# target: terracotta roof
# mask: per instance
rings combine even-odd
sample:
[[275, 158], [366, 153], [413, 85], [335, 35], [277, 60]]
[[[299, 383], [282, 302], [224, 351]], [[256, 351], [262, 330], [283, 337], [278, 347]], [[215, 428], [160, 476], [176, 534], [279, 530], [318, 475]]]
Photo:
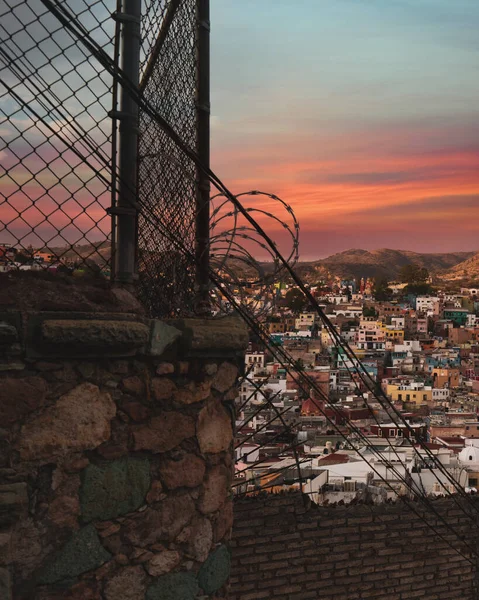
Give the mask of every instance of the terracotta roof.
[[323, 408], [320, 401], [309, 398], [304, 400], [301, 407], [301, 415], [306, 416], [320, 416], [324, 413], [322, 412]]

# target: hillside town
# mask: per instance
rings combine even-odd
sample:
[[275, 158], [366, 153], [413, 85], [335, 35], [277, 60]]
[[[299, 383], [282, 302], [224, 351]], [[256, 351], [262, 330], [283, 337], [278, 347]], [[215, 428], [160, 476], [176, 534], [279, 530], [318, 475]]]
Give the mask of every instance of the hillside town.
[[[440, 496], [454, 491], [453, 481], [472, 494], [479, 486], [479, 288], [470, 281], [443, 282], [411, 262], [398, 270], [395, 282], [382, 277], [345, 279], [320, 269], [317, 278], [308, 276], [308, 287], [326, 318], [357, 358], [352, 361], [299, 289], [289, 281], [275, 283], [263, 296], [255, 285], [243, 286], [241, 300], [253, 307], [272, 348], [281, 348], [291, 360], [293, 373], [251, 332], [251, 343], [245, 358], [244, 375], [236, 400], [236, 479], [233, 491], [240, 495], [262, 490], [274, 492], [300, 487], [318, 504], [353, 501], [366, 495], [375, 502], [382, 502], [402, 494], [425, 493]], [[63, 276], [89, 271], [85, 265], [78, 269], [72, 259], [61, 258], [44, 248], [27, 252], [0, 244], [0, 270], [11, 272], [43, 270]], [[314, 381], [315, 389], [298, 385], [297, 372]], [[366, 385], [360, 369], [375, 383], [374, 391]], [[444, 468], [434, 473], [437, 464], [430, 461], [431, 453]], [[391, 410], [385, 410], [380, 395], [390, 403]], [[102, 275], [98, 266], [94, 274]]]
[[[352, 350], [376, 385], [376, 393], [370, 392], [358, 374], [358, 366], [345, 355], [299, 290], [290, 284], [277, 284], [275, 298], [262, 318], [272, 346], [281, 348], [290, 356], [296, 368], [316, 382], [316, 390], [303, 390], [281, 362], [259, 343], [252, 342], [245, 359], [245, 374], [237, 400], [236, 493], [247, 494], [259, 489], [275, 492], [300, 487], [318, 504], [353, 501], [367, 496], [375, 502], [382, 502], [415, 489], [429, 495], [446, 495], [454, 491], [454, 481], [469, 493], [477, 492], [479, 472], [479, 287], [458, 287], [456, 291], [445, 291], [430, 285], [428, 273], [407, 266], [402, 280], [413, 277], [409, 282], [389, 283], [367, 279], [348, 281], [337, 277], [309, 287], [321, 309]], [[378, 392], [384, 393], [397, 416], [394, 420], [378, 399]], [[431, 455], [443, 466], [439, 473]]]

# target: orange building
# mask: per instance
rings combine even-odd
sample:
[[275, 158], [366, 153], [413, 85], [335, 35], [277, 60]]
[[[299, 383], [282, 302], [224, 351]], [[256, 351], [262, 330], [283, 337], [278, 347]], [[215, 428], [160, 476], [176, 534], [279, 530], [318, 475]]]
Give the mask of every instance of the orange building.
[[459, 387], [459, 369], [445, 368], [434, 368], [432, 372], [433, 382], [433, 388], [455, 388]]

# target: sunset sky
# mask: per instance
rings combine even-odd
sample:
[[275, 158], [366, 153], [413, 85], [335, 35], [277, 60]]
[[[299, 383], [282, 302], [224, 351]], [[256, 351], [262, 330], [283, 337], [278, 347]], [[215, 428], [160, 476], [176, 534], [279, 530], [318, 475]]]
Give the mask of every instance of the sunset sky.
[[234, 192], [258, 189], [278, 194], [293, 206], [301, 225], [301, 256], [306, 260], [354, 247], [369, 249], [384, 247], [430, 252], [479, 249], [479, 1], [473, 0], [236, 0], [212, 0], [212, 167]]
[[[302, 259], [320, 258], [350, 248], [374, 249], [384, 247], [429, 252], [479, 250], [479, 0], [211, 0], [212, 42], [212, 168], [235, 194], [254, 188], [279, 195], [293, 207], [301, 226], [300, 250]], [[0, 23], [0, 33], [17, 31], [7, 47], [16, 65], [29, 61], [32, 72], [43, 77], [44, 94], [56, 94], [68, 119], [59, 117], [44, 103], [33, 102], [32, 87], [25, 77], [18, 79], [0, 66], [0, 79], [9, 83], [28, 105], [44, 116], [40, 124], [7, 95], [0, 96], [0, 135], [10, 146], [0, 145], [0, 166], [9, 172], [0, 179], [0, 242], [32, 245], [74, 243], [103, 239], [112, 225], [104, 207], [111, 201], [107, 186], [94, 175], [94, 171], [61, 145], [44, 123], [52, 125], [81, 150], [85, 136], [73, 133], [72, 122], [89, 132], [103, 149], [107, 144], [111, 100], [110, 77], [86, 63], [75, 47], [67, 59], [59, 55], [49, 33], [53, 26], [27, 18], [23, 2]], [[96, 18], [111, 30], [104, 32], [88, 12], [84, 26], [92, 28], [99, 44], [106, 48], [114, 26], [106, 5], [100, 4]], [[259, 218], [286, 254], [286, 230]], [[38, 51], [31, 39], [32, 31], [45, 28], [47, 54]], [[263, 197], [252, 200], [264, 210], [275, 211], [276, 205]], [[24, 31], [23, 22], [30, 21], [28, 37]], [[80, 66], [72, 70], [70, 61], [78, 59]]]

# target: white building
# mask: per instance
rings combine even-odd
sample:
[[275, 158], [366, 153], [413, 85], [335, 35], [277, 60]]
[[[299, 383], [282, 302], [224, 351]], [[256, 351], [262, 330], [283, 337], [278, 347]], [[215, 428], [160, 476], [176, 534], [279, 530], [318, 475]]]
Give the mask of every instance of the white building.
[[265, 366], [265, 352], [252, 352], [248, 351], [245, 355], [245, 366], [247, 370], [251, 369], [254, 371], [259, 370], [263, 370]]
[[449, 399], [450, 395], [450, 390], [447, 388], [433, 388], [432, 391], [432, 396], [433, 402], [445, 402]]
[[436, 307], [436, 311], [440, 301], [439, 297], [429, 296], [418, 296], [416, 299], [416, 310], [419, 312], [423, 312], [427, 314], [433, 314]]

